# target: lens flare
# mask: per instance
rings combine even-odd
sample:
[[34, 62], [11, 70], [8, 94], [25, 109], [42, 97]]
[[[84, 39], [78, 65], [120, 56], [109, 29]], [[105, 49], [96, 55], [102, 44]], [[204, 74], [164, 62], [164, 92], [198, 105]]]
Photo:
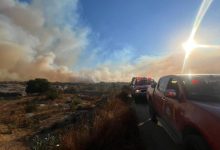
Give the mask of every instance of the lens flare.
[[185, 49], [186, 54], [190, 54], [192, 50], [198, 47], [197, 42], [196, 44], [195, 40], [188, 40], [187, 42], [183, 43], [183, 46], [182, 44], [184, 51]]
[[182, 46], [185, 51], [185, 56], [182, 68], [182, 74], [184, 72], [187, 61], [187, 60], [189, 57], [192, 51], [199, 46], [195, 41], [196, 40], [191, 39], [186, 42], [182, 44]]
[[[187, 61], [187, 60], [190, 54], [195, 48], [202, 47], [202, 45], [197, 44], [194, 39], [195, 39], [195, 35], [198, 30], [201, 23], [205, 15], [213, 1], [214, 0], [203, 0], [203, 1], [200, 7], [194, 22], [193, 26], [189, 39], [183, 44], [183, 48], [185, 51], [185, 56], [182, 68], [182, 74], [185, 70], [185, 68]], [[212, 48], [210, 47], [205, 47], [203, 44], [203, 48]], [[208, 46], [207, 44], [206, 46]]]
[[199, 44], [198, 47], [201, 48], [207, 48], [216, 49], [220, 49], [220, 45], [205, 45]]

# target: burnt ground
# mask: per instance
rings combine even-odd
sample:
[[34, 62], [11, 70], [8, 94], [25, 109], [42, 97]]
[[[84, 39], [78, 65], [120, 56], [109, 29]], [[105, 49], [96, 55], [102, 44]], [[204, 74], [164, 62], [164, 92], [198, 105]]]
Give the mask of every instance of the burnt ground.
[[132, 104], [132, 106], [134, 109], [136, 113], [139, 123], [139, 128], [140, 134], [144, 148], [147, 150], [183, 150], [182, 146], [176, 144], [170, 137], [167, 133], [162, 126], [154, 124], [154, 123], [149, 120], [148, 107], [148, 105], [146, 104], [140, 103], [142, 104]]

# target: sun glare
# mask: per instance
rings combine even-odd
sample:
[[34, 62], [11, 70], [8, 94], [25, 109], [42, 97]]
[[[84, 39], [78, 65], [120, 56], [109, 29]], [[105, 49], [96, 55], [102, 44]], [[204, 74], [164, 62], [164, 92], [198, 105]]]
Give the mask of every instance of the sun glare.
[[183, 48], [185, 51], [185, 55], [182, 68], [182, 74], [185, 70], [185, 67], [187, 63], [187, 60], [193, 50], [200, 47], [210, 47], [207, 45], [200, 45], [195, 42], [194, 39], [196, 33], [199, 28], [202, 21], [205, 15], [213, 1], [214, 0], [203, 0], [200, 6], [199, 10], [195, 19], [191, 33], [189, 37], [188, 41], [186, 41], [186, 42], [182, 44]]
[[197, 44], [195, 41], [196, 40], [191, 39], [193, 40], [189, 40], [182, 44], [184, 51], [185, 49], [186, 54], [190, 54], [193, 49], [197, 48], [198, 45]]
[[182, 44], [182, 46], [185, 51], [185, 55], [183, 64], [182, 69], [182, 73], [184, 71], [187, 60], [193, 50], [198, 47], [198, 44], [194, 41], [196, 40], [190, 39], [189, 40]]

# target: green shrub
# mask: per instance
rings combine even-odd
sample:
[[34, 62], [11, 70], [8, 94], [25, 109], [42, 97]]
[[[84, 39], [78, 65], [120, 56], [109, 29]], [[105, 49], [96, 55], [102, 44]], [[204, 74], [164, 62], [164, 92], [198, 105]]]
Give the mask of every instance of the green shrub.
[[71, 106], [70, 106], [72, 111], [75, 111], [81, 103], [81, 99], [79, 98], [74, 98], [72, 101]]
[[50, 89], [46, 94], [47, 99], [54, 100], [58, 98], [59, 96], [59, 92], [58, 91], [54, 89]]
[[48, 134], [45, 138], [39, 137], [40, 136], [35, 136], [32, 141], [33, 141], [33, 144], [32, 149], [35, 150], [56, 150], [54, 149], [58, 150], [61, 149], [60, 146], [60, 137], [58, 136]]
[[33, 80], [29, 80], [27, 83], [26, 92], [29, 93], [43, 93], [48, 91], [50, 87], [50, 84], [47, 79], [37, 79]]

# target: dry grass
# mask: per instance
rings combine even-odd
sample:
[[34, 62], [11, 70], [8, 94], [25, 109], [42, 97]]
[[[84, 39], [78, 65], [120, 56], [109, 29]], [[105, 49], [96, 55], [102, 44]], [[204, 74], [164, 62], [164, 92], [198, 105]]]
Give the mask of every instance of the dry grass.
[[[10, 132], [6, 134], [0, 134], [0, 149], [17, 149], [21, 150], [32, 146], [28, 139], [40, 131], [51, 127], [55, 124], [61, 122], [76, 111], [88, 111], [89, 115], [93, 109], [100, 109], [95, 113], [94, 117], [89, 118], [80, 128], [71, 131], [63, 137], [61, 137], [62, 143], [57, 147], [55, 143], [56, 149], [75, 149], [79, 150], [94, 149], [136, 149], [137, 142], [135, 140], [137, 135], [135, 117], [133, 113], [129, 108], [129, 107], [123, 100], [127, 101], [127, 93], [125, 92], [120, 95], [115, 96], [117, 92], [120, 92], [121, 86], [116, 86], [113, 88], [111, 84], [101, 84], [96, 86], [92, 84], [78, 89], [79, 93], [67, 94], [63, 93], [59, 97], [49, 101], [45, 95], [28, 95], [19, 99], [11, 100], [0, 100], [0, 123], [3, 127], [8, 128]], [[54, 136], [50, 136], [49, 140], [42, 139], [40, 135], [37, 141], [47, 149], [53, 149], [52, 145], [58, 140], [60, 143], [60, 133], [63, 133], [65, 127], [59, 126], [60, 130], [58, 138], [54, 141], [55, 130], [51, 131]], [[118, 99], [108, 103], [104, 108], [95, 107], [102, 98], [107, 92], [111, 99]], [[39, 144], [36, 144], [37, 148], [40, 149]], [[95, 92], [93, 88], [97, 88]], [[100, 90], [104, 88], [104, 92]], [[17, 144], [14, 143], [21, 143]]]
[[138, 137], [138, 130], [136, 124], [136, 118], [134, 112], [130, 109], [128, 104], [118, 99], [111, 101], [105, 106], [101, 110], [97, 111], [94, 119], [92, 125], [86, 124], [79, 129], [74, 130], [70, 131], [66, 134], [64, 136], [62, 141], [63, 149], [70, 150], [130, 150], [141, 149]]

